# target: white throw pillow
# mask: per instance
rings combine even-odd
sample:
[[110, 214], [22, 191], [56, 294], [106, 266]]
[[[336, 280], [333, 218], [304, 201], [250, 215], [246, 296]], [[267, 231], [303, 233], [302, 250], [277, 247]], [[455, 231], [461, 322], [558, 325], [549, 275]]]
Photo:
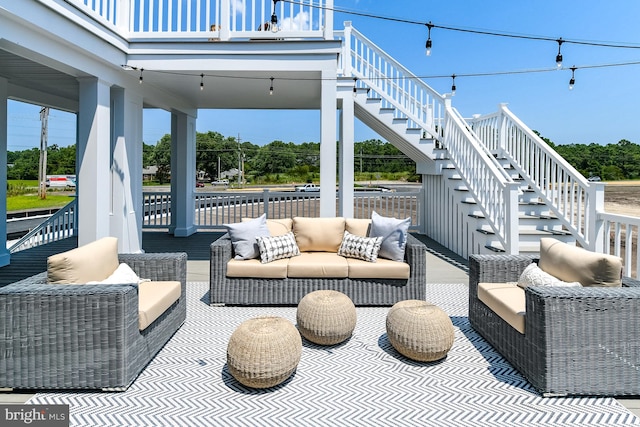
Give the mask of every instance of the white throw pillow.
[[363, 237], [354, 235], [345, 230], [342, 242], [338, 251], [338, 255], [349, 258], [359, 259], [370, 262], [376, 262], [381, 245], [382, 237]]
[[268, 263], [276, 260], [290, 257], [300, 255], [300, 251], [297, 245], [293, 232], [288, 233], [280, 236], [261, 236], [257, 237], [258, 246], [260, 251], [260, 255], [261, 263]]
[[234, 254], [234, 259], [244, 260], [257, 258], [260, 254], [257, 242], [257, 237], [270, 235], [266, 220], [266, 213], [259, 217], [248, 221], [238, 223], [224, 224], [229, 234], [233, 248]]
[[120, 263], [116, 270], [107, 278], [101, 281], [91, 281], [87, 284], [123, 284], [134, 283], [138, 284], [150, 280], [148, 279], [143, 279], [139, 278], [135, 272], [125, 263]]
[[391, 217], [382, 217], [373, 210], [371, 227], [369, 237], [382, 237], [381, 247], [378, 255], [382, 258], [386, 258], [396, 261], [404, 261], [404, 257], [407, 239], [408, 229], [411, 223], [411, 217], [401, 220]]
[[536, 263], [530, 263], [525, 269], [519, 278], [517, 285], [523, 289], [529, 286], [547, 286], [570, 287], [579, 287], [582, 285], [578, 282], [564, 282], [549, 274], [540, 269]]

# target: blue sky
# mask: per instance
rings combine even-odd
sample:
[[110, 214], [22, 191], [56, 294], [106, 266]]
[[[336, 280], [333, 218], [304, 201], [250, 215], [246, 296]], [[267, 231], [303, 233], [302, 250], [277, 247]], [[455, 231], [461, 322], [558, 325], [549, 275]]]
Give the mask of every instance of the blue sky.
[[[554, 68], [558, 45], [555, 41], [538, 41], [473, 34], [434, 28], [431, 33], [433, 43], [432, 56], [425, 57], [426, 26], [395, 22], [341, 13], [335, 13], [335, 29], [341, 29], [344, 21], [350, 20], [355, 28], [415, 74], [426, 77], [424, 81], [440, 93], [450, 92], [451, 78], [431, 78], [456, 74], [457, 91], [452, 104], [465, 116], [495, 112], [499, 103], [508, 103], [510, 109], [531, 128], [557, 143], [616, 143], [622, 138], [640, 144], [640, 128], [636, 115], [640, 110], [640, 65], [594, 68], [583, 67], [640, 61], [640, 49], [625, 49], [562, 44], [565, 69], [557, 71], [463, 78], [463, 74], [515, 72]], [[335, 7], [365, 12], [370, 14], [474, 30], [616, 44], [634, 44], [640, 48], [640, 2], [625, 0], [600, 1], [504, 0], [460, 1], [401, 0], [390, 2], [378, 0], [335, 0]], [[320, 140], [319, 112], [315, 111], [200, 111], [196, 129], [201, 132], [212, 130], [261, 145], [277, 140], [299, 143]], [[39, 107], [9, 103], [9, 151], [39, 146]], [[75, 141], [75, 116], [54, 110], [49, 121], [49, 144], [69, 145]], [[145, 110], [144, 141], [153, 144], [169, 130], [168, 112]], [[380, 137], [359, 122], [356, 127], [356, 141]], [[574, 90], [568, 91], [571, 66], [576, 66]], [[281, 126], [285, 121], [298, 126]]]

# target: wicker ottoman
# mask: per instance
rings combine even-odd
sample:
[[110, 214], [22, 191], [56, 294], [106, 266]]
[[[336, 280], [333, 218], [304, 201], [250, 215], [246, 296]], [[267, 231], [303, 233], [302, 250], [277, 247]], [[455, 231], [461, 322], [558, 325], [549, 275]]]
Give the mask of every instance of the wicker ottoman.
[[356, 309], [350, 298], [341, 292], [330, 290], [318, 290], [305, 295], [300, 301], [297, 308], [297, 324], [301, 335], [311, 342], [322, 345], [334, 345], [342, 342], [351, 336], [356, 324]]
[[429, 362], [438, 360], [446, 356], [454, 341], [454, 328], [449, 316], [440, 308], [426, 301], [411, 300], [397, 302], [390, 310], [386, 319], [386, 327], [388, 339], [394, 348], [401, 354], [416, 361]]
[[285, 381], [295, 371], [301, 356], [302, 342], [299, 332], [291, 322], [281, 317], [257, 317], [246, 321], [239, 325], [230, 338], [227, 350], [227, 361], [228, 369], [235, 379], [245, 386], [255, 388], [266, 388], [273, 387]]

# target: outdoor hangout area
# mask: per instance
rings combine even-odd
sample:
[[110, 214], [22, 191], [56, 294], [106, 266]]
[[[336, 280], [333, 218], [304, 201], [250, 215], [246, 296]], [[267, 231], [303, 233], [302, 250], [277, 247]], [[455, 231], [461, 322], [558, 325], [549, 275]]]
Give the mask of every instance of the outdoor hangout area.
[[[579, 257], [551, 238], [539, 258], [481, 255], [466, 262], [425, 236], [402, 231], [402, 221], [387, 217], [351, 222], [343, 218], [325, 219], [324, 227], [304, 228], [311, 219], [271, 220], [261, 217], [227, 226], [230, 233], [199, 233], [189, 238], [175, 238], [163, 232], [145, 232], [145, 255], [114, 255], [114, 239], [109, 238], [45, 257], [47, 271], [0, 289], [3, 330], [13, 324], [13, 332], [1, 340], [0, 386], [15, 388], [9, 395], [22, 396], [33, 405], [69, 404], [72, 425], [279, 425], [295, 423], [315, 425], [477, 425], [479, 418], [489, 425], [640, 425], [640, 420], [617, 399], [638, 394], [636, 312], [638, 282], [626, 278], [619, 282], [620, 260], [581, 253]], [[409, 278], [395, 279], [387, 285], [402, 288], [414, 274], [421, 277], [417, 290], [373, 303], [361, 293], [378, 292], [375, 283], [355, 282], [345, 285], [330, 265], [293, 285], [307, 290], [294, 294], [256, 276], [260, 266], [325, 253], [316, 251], [333, 238], [329, 222], [340, 237], [334, 256], [375, 264], [372, 257], [402, 264], [409, 244], [419, 245], [421, 262], [410, 264]], [[246, 278], [268, 295], [270, 286], [282, 303], [212, 303], [213, 277], [204, 282], [199, 275], [226, 275], [234, 263], [248, 261], [258, 270], [246, 268]], [[230, 241], [229, 270], [214, 270], [219, 241]], [[293, 237], [285, 246], [264, 244], [273, 234]], [[560, 272], [562, 279], [546, 276], [541, 268]], [[585, 286], [567, 281], [598, 280]], [[184, 253], [162, 252], [182, 247]], [[556, 251], [567, 252], [565, 262]], [[287, 276], [268, 280], [288, 281]]]

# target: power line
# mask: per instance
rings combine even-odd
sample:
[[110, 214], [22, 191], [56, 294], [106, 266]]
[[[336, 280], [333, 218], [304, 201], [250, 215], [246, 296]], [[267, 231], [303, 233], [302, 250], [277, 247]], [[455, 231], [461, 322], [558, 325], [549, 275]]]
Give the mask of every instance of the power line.
[[284, 2], [307, 7], [319, 8], [335, 12], [394, 22], [423, 26], [451, 31], [491, 36], [531, 40], [558, 42], [581, 45], [602, 47], [630, 49], [640, 49], [640, 44], [624, 42], [616, 42], [592, 41], [573, 39], [568, 39], [546, 36], [528, 35], [495, 30], [469, 28], [447, 25], [435, 24], [430, 21], [426, 22], [403, 18], [392, 17], [380, 15], [354, 10], [336, 7], [331, 8], [312, 4], [311, 5], [295, 0], [277, 0]]

